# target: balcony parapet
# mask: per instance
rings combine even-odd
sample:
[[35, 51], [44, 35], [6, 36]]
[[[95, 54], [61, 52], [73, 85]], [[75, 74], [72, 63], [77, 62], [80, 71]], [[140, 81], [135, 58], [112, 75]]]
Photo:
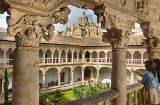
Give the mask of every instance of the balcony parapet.
[[[104, 104], [107, 105], [108, 105], [107, 102], [113, 99], [118, 97], [119, 95], [118, 91], [114, 90], [111, 90], [101, 93], [90, 96], [83, 98], [68, 102], [67, 102], [61, 105], [97, 105], [102, 102], [106, 103]], [[125, 105], [131, 105], [132, 100], [131, 102], [130, 98], [131, 100], [131, 93], [133, 93], [134, 94], [133, 99], [134, 99], [133, 104], [136, 105], [144, 105], [143, 103], [143, 99], [145, 98], [142, 90], [144, 86], [140, 83], [134, 83], [136, 84], [128, 85], [127, 88], [127, 104]], [[137, 98], [137, 94], [140, 95], [139, 98], [139, 99]], [[140, 90], [140, 94], [137, 93], [138, 91], [139, 90]], [[140, 104], [138, 104], [138, 103], [139, 100], [139, 103], [142, 103]]]

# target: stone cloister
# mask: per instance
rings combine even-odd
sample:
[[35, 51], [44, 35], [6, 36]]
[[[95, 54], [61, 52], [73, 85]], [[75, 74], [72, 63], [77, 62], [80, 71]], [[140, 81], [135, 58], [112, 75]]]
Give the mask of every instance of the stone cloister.
[[110, 89], [118, 92], [118, 97], [111, 100], [111, 105], [125, 105], [127, 96], [126, 89], [126, 50], [127, 46], [130, 36], [131, 30], [136, 21], [140, 24], [140, 25], [144, 35], [147, 39], [143, 41], [143, 46], [147, 48], [148, 52], [148, 59], [158, 58], [159, 42], [159, 25], [160, 17], [159, 10], [160, 12], [159, 0], [0, 0], [0, 13], [4, 13], [6, 10], [9, 15], [7, 17], [8, 29], [8, 33], [14, 36], [16, 41], [16, 47], [14, 51], [13, 70], [13, 90], [12, 105], [39, 105], [39, 89], [38, 85], [39, 65], [39, 42], [42, 37], [48, 40], [54, 37], [53, 34], [54, 27], [52, 24], [60, 23], [64, 24], [67, 22], [70, 11], [67, 7], [67, 5], [71, 5], [87, 9], [92, 9], [97, 16], [97, 19], [103, 29], [106, 29], [107, 31], [103, 36], [103, 42], [112, 44], [112, 68], [111, 79], [112, 83]]

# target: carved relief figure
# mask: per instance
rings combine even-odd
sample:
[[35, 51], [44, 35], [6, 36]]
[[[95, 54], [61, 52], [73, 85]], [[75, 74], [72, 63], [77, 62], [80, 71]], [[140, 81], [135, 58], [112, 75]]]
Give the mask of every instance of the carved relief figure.
[[52, 16], [49, 17], [52, 17], [56, 19], [54, 23], [58, 23], [65, 24], [68, 22], [68, 16], [70, 13], [70, 9], [67, 7], [62, 7], [64, 8], [59, 8], [61, 9], [57, 11], [50, 15]]

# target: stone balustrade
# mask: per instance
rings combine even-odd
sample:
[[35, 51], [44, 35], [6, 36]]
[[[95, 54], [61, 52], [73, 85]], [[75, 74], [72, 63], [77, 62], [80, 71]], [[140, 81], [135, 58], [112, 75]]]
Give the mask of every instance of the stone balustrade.
[[[97, 94], [87, 97], [79, 99], [72, 101], [62, 104], [63, 105], [99, 105], [99, 103], [105, 103], [102, 105], [111, 105], [109, 104], [108, 103], [108, 102], [115, 98], [119, 96], [119, 95], [118, 91], [112, 89], [112, 90], [107, 91], [102, 93]], [[136, 84], [128, 85], [127, 88], [127, 104], [125, 105], [144, 105], [144, 100], [145, 98], [143, 92], [144, 94], [143, 89], [144, 89], [142, 84], [140, 83], [134, 83]], [[140, 90], [140, 93], [138, 93], [138, 90]], [[133, 101], [132, 99], [133, 96]], [[139, 96], [137, 96], [138, 94]], [[139, 97], [139, 99], [137, 98]]]
[[[99, 58], [98, 60], [98, 58], [94, 58], [90, 59], [89, 58], [85, 58], [84, 62], [83, 60], [82, 59], [78, 59], [77, 61], [77, 59], [73, 59], [73, 63], [82, 63], [82, 60], [84, 64], [85, 63], [92, 63], [96, 62], [101, 63], [106, 63], [111, 64], [112, 63], [112, 59]], [[67, 62], [65, 58], [61, 58], [59, 63], [59, 58], [52, 58], [54, 59], [50, 58], [45, 58], [45, 63], [43, 58], [39, 58], [39, 64], [52, 64], [57, 63], [55, 64], [60, 63], [67, 63], [72, 62], [72, 59], [67, 59]], [[144, 60], [138, 59], [126, 59], [126, 63], [129, 64], [135, 65], [136, 64], [144, 64], [142, 63], [148, 59], [142, 59]], [[6, 59], [6, 64], [9, 65], [13, 65], [13, 59]], [[0, 66], [3, 66], [4, 64], [4, 59], [0, 59]]]

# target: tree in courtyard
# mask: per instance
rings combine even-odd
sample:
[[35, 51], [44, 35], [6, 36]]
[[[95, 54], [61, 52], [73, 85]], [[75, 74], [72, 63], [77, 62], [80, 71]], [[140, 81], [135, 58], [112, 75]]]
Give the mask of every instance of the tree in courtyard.
[[9, 83], [8, 78], [8, 74], [7, 69], [5, 69], [4, 80], [5, 80], [4, 83], [4, 105], [9, 105], [9, 99], [8, 101], [9, 92], [8, 87]]

